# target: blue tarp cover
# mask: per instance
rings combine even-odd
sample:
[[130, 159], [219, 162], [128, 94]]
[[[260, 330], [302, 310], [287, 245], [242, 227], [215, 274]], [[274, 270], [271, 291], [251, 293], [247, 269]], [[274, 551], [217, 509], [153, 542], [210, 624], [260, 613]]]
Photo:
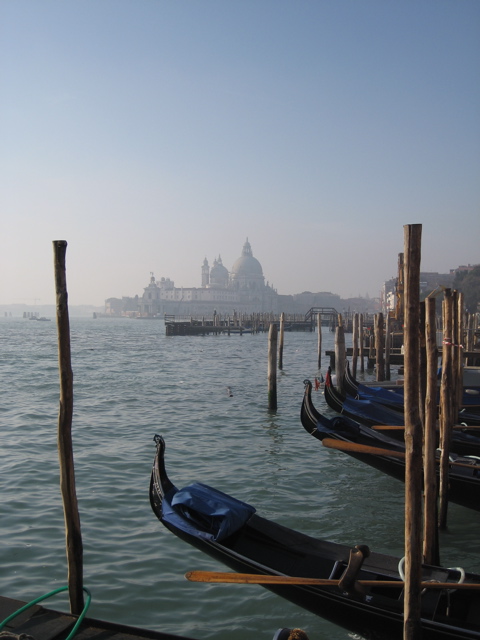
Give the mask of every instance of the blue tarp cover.
[[255, 511], [254, 507], [236, 499], [213, 488], [200, 483], [194, 483], [176, 492], [171, 500], [171, 508], [167, 501], [163, 501], [163, 519], [186, 532], [204, 539], [219, 541], [229, 536], [242, 527]]

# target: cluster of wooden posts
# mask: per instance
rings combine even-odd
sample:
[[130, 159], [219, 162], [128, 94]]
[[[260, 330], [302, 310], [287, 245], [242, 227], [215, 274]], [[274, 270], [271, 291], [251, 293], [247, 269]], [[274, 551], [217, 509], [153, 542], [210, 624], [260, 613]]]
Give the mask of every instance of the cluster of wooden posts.
[[[458, 413], [463, 387], [463, 366], [465, 362], [465, 345], [470, 352], [475, 348], [474, 340], [478, 330], [478, 316], [465, 314], [463, 294], [449, 289], [444, 290], [440, 322], [442, 339], [441, 350], [437, 343], [439, 319], [436, 312], [436, 299], [433, 295], [420, 302], [421, 224], [404, 226], [404, 253], [402, 257], [402, 277], [403, 283], [401, 317], [404, 373], [406, 469], [405, 476], [405, 577], [404, 640], [416, 640], [421, 638], [421, 595], [422, 563], [439, 564], [438, 530], [446, 526], [448, 501], [447, 497], [450, 435]], [[391, 341], [392, 316], [375, 315], [372, 337], [375, 353], [377, 380], [390, 380], [389, 358]], [[277, 326], [273, 323], [270, 328], [268, 354], [268, 408], [273, 411], [277, 409], [276, 375], [278, 354], [278, 368], [282, 369], [283, 339], [283, 324], [280, 320], [280, 341], [277, 349]], [[337, 384], [342, 384], [346, 358], [345, 341], [345, 328], [339, 314], [335, 339], [335, 355]], [[353, 347], [352, 368], [355, 376], [358, 358], [361, 372], [364, 366], [362, 315], [356, 314], [353, 319]], [[439, 445], [441, 452], [438, 482], [436, 472], [437, 420], [440, 434]], [[322, 341], [320, 313], [318, 319], [318, 366], [320, 370]], [[438, 368], [440, 351], [442, 368], [439, 395], [438, 380]], [[441, 402], [438, 411], [438, 394]]]

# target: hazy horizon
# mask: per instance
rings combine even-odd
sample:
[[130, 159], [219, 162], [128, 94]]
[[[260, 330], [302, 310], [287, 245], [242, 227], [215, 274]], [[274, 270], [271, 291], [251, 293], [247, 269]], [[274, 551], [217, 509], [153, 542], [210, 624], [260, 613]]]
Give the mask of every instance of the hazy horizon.
[[330, 291], [343, 297], [378, 296], [383, 282], [396, 276], [398, 255], [403, 249], [403, 225], [422, 223], [422, 271], [446, 272], [462, 264], [480, 264], [480, 83], [480, 3], [470, 0], [362, 0], [300, 0], [203, 0], [199, 2], [162, 0], [3, 0], [0, 4], [1, 169], [0, 304], [55, 304], [52, 240], [67, 240], [67, 282], [70, 304], [102, 306], [108, 297], [141, 295], [152, 271], [157, 279], [168, 277], [179, 287], [200, 287], [202, 260], [219, 258], [230, 271], [247, 237], [268, 281], [282, 294]]

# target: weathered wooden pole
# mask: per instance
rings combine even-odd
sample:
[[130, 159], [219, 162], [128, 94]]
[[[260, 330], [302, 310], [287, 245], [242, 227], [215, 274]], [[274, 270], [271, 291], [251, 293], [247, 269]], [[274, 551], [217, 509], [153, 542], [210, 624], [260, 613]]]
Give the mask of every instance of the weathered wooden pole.
[[317, 330], [318, 334], [317, 351], [318, 356], [317, 357], [317, 367], [320, 371], [321, 367], [322, 337], [322, 320], [321, 313], [317, 313]]
[[421, 594], [422, 560], [422, 483], [423, 479], [422, 460], [422, 444], [423, 437], [419, 409], [418, 382], [419, 342], [419, 302], [421, 247], [421, 224], [404, 226], [404, 242], [405, 246], [404, 259], [404, 320], [405, 324], [404, 361], [405, 427], [405, 582], [404, 609], [404, 640], [421, 640]]
[[285, 315], [283, 311], [280, 316], [280, 329], [279, 334], [280, 332], [279, 344], [278, 367], [281, 371], [283, 368], [283, 359], [284, 337]]
[[440, 447], [441, 451], [439, 475], [439, 526], [443, 529], [447, 527], [448, 494], [448, 478], [451, 432], [453, 424], [452, 363], [453, 323], [453, 299], [451, 290], [447, 288], [444, 292], [443, 309], [443, 333], [442, 356], [442, 372], [440, 388]]
[[458, 317], [457, 346], [456, 350], [458, 351], [457, 376], [457, 413], [454, 417], [456, 422], [456, 417], [463, 403], [463, 370], [465, 362], [464, 361], [464, 351], [466, 342], [465, 338], [466, 336], [465, 317], [464, 296], [463, 292], [458, 292]]
[[392, 322], [391, 316], [389, 312], [387, 312], [386, 321], [385, 347], [385, 379], [390, 382], [391, 378], [391, 372], [390, 368], [391, 354], [391, 342], [392, 338], [391, 333]]
[[344, 393], [344, 380], [346, 356], [345, 341], [345, 336], [342, 315], [338, 313], [338, 326], [336, 327], [335, 340], [335, 362], [336, 384], [337, 390], [342, 396]]
[[355, 313], [353, 317], [352, 338], [352, 374], [355, 379], [356, 375], [358, 359], [358, 348], [359, 334], [358, 336], [359, 328], [359, 314]]
[[427, 373], [426, 350], [426, 320], [425, 315], [426, 311], [424, 301], [420, 303], [419, 354], [418, 385], [419, 393], [419, 399], [420, 419], [423, 425], [424, 424], [425, 416], [425, 410], [426, 388], [427, 381], [426, 379]]
[[384, 330], [383, 313], [379, 313], [375, 315], [375, 324], [374, 328], [375, 338], [376, 367], [376, 377], [377, 381], [385, 381], [385, 370], [384, 347]]
[[63, 501], [66, 538], [66, 548], [68, 571], [68, 583], [71, 614], [78, 615], [82, 612], [84, 606], [83, 589], [83, 548], [77, 499], [76, 495], [73, 450], [71, 433], [73, 410], [73, 377], [71, 362], [69, 319], [65, 261], [67, 241], [53, 241], [56, 300], [56, 313], [58, 337], [58, 352], [60, 383], [60, 393], [58, 427], [58, 444], [60, 475], [60, 487]]
[[459, 312], [459, 294], [457, 290], [452, 291], [453, 298], [452, 323], [452, 389], [453, 393], [452, 412], [453, 423], [456, 423], [459, 410], [460, 401], [459, 400], [460, 395], [459, 382], [459, 374], [461, 362], [460, 345], [461, 342], [460, 337], [461, 332], [459, 326], [460, 315]]
[[364, 372], [364, 330], [363, 321], [364, 317], [362, 313], [359, 316], [359, 346], [360, 368], [360, 372]]
[[424, 529], [423, 552], [425, 564], [440, 565], [438, 536], [437, 503], [438, 495], [435, 457], [437, 444], [436, 429], [437, 407], [437, 385], [438, 351], [436, 336], [436, 301], [434, 297], [425, 299], [425, 334], [426, 356], [426, 384], [424, 430]]
[[277, 367], [277, 334], [278, 332], [276, 323], [271, 323], [269, 328], [268, 345], [268, 371], [267, 375], [268, 385], [268, 410], [277, 411], [277, 377], [276, 373]]
[[404, 320], [404, 286], [405, 288], [404, 279], [404, 254], [400, 253], [398, 256], [398, 271], [396, 291], [396, 320], [403, 324]]
[[466, 313], [466, 323], [467, 331], [466, 344], [466, 348], [467, 352], [473, 351], [474, 339], [474, 328], [475, 314], [471, 313]]

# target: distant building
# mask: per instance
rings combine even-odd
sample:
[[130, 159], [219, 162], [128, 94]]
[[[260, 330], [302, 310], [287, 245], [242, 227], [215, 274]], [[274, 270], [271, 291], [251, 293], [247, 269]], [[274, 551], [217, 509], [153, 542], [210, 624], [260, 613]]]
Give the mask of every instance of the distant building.
[[225, 267], [220, 256], [214, 260], [211, 268], [206, 257], [201, 267], [201, 287], [177, 288], [169, 278], [161, 278], [158, 282], [152, 273], [150, 281], [139, 301], [139, 315], [144, 316], [157, 316], [166, 314], [181, 315], [204, 315], [210, 317], [215, 312], [222, 314], [263, 312], [278, 313], [278, 292], [265, 281], [261, 264], [253, 255], [248, 238], [243, 247], [242, 254], [235, 262], [230, 272]]
[[344, 301], [338, 295], [328, 292], [305, 292], [293, 295], [280, 295], [274, 287], [265, 281], [261, 264], [253, 255], [251, 246], [247, 238], [240, 257], [235, 261], [230, 272], [225, 266], [220, 255], [214, 259], [211, 267], [206, 257], [200, 268], [200, 287], [176, 287], [173, 280], [163, 277], [157, 280], [152, 272], [150, 276], [150, 282], [144, 289], [143, 295], [130, 298], [108, 298], [105, 303], [105, 316], [132, 315], [143, 317], [162, 317], [166, 315], [205, 317], [212, 317], [215, 312], [224, 315], [270, 312], [276, 314], [283, 312], [304, 314], [313, 307], [335, 308], [339, 313], [346, 309], [353, 311], [372, 311], [375, 302], [368, 299], [355, 299]]
[[[450, 273], [444, 274], [436, 272], [420, 272], [420, 297], [422, 299], [438, 289], [451, 288], [456, 270], [451, 270]], [[393, 278], [383, 283], [383, 308], [385, 312], [394, 311], [396, 307], [398, 294], [397, 290], [398, 282], [397, 278]]]

